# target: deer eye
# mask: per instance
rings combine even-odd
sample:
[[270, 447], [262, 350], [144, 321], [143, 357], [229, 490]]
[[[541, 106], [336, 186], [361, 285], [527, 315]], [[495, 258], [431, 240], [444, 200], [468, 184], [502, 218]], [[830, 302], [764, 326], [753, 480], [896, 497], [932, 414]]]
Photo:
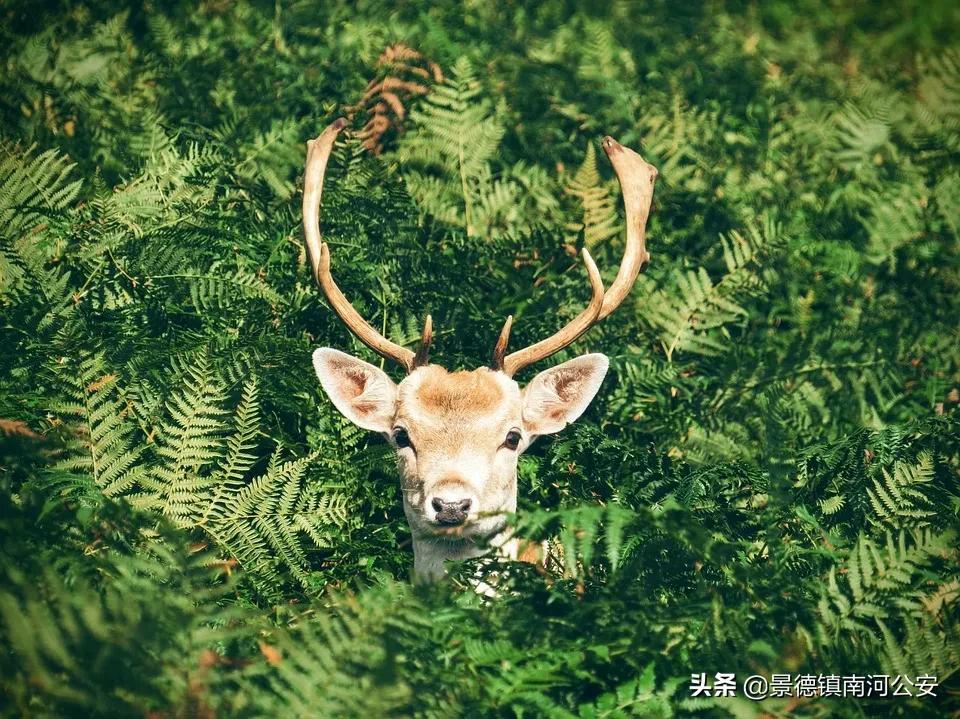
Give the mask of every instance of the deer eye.
[[504, 446], [512, 450], [516, 450], [518, 447], [522, 437], [518, 431], [512, 430], [508, 432], [504, 441]]
[[396, 428], [393, 433], [393, 440], [399, 448], [406, 448], [412, 446], [408, 432], [402, 428]]

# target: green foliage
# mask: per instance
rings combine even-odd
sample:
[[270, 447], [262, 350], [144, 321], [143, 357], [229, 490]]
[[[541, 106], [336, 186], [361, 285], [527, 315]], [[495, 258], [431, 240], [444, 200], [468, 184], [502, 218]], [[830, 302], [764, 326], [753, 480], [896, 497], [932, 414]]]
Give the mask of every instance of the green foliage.
[[[948, 2], [901, 8], [814, 2], [731, 5], [533, 3], [398, 5], [341, 3], [7, 4], [0, 34], [0, 505], [0, 716], [415, 716], [420, 717], [943, 716], [960, 711], [960, 557], [960, 330], [960, 61], [956, 13]], [[556, 360], [590, 349], [611, 356], [611, 371], [588, 414], [558, 436], [540, 439], [521, 460], [516, 533], [547, 550], [544, 567], [485, 558], [453, 567], [449, 583], [411, 587], [409, 539], [389, 447], [347, 423], [322, 395], [308, 361], [315, 346], [333, 346], [370, 358], [327, 308], [306, 267], [297, 202], [305, 141], [361, 100], [384, 49], [400, 41], [423, 56], [402, 77], [442, 67], [422, 93], [376, 92], [394, 123], [374, 157], [355, 135], [338, 143], [329, 167], [322, 220], [340, 285], [362, 313], [394, 339], [411, 346], [427, 310], [436, 322], [435, 360], [452, 369], [484, 362], [501, 316], [515, 315], [514, 344], [535, 342], [582, 309], [587, 289], [574, 251], [587, 244], [609, 285], [623, 249], [620, 189], [596, 145], [604, 133], [639, 151], [660, 170], [648, 235], [652, 262], [621, 309]], [[693, 672], [936, 675], [938, 698], [750, 702], [688, 696]], [[478, 575], [497, 586], [497, 597], [480, 596], [469, 589]]]
[[922, 454], [914, 467], [901, 462], [895, 465], [892, 472], [882, 469], [882, 481], [875, 479], [873, 489], [868, 489], [875, 520], [889, 525], [900, 526], [906, 521], [915, 526], [925, 526], [928, 518], [934, 515], [929, 499], [918, 485], [929, 484], [933, 478], [933, 462], [930, 454]]
[[78, 494], [80, 502], [96, 504], [101, 497], [110, 498], [121, 496], [145, 478], [145, 467], [139, 461], [145, 447], [135, 441], [135, 426], [127, 420], [128, 410], [123, 399], [116, 390], [117, 375], [106, 372], [104, 356], [100, 353], [72, 362], [65, 357], [56, 363], [54, 372], [61, 385], [65, 399], [52, 405], [51, 410], [58, 415], [77, 420], [72, 435], [63, 444], [63, 457], [52, 463], [43, 481], [50, 490], [59, 489], [61, 494]]
[[318, 549], [328, 548], [337, 527], [346, 523], [346, 498], [326, 486], [305, 481], [305, 474], [315, 455], [282, 462], [277, 451], [273, 452], [263, 472], [255, 475], [260, 417], [257, 380], [251, 377], [244, 383], [231, 432], [227, 434], [221, 406], [222, 390], [214, 380], [209, 363], [203, 358], [186, 368], [181, 387], [165, 405], [169, 418], [161, 421], [155, 431], [157, 463], [138, 481], [138, 490], [127, 494], [133, 506], [155, 512], [182, 528], [199, 528], [244, 569], [263, 592], [274, 593], [284, 578], [277, 566], [282, 566], [297, 580], [307, 587], [309, 562], [302, 544], [302, 535]]
[[[940, 617], [924, 604], [922, 592], [915, 589], [915, 585], [930, 583], [924, 571], [937, 558], [956, 564], [955, 534], [935, 535], [928, 532], [918, 532], [909, 538], [902, 532], [895, 538], [888, 533], [882, 546], [862, 536], [850, 550], [849, 556], [841, 569], [845, 574], [844, 589], [840, 586], [835, 567], [831, 567], [819, 606], [821, 619], [820, 638], [826, 646], [833, 647], [841, 637], [853, 643], [869, 643], [877, 640], [879, 628], [889, 648], [889, 638], [894, 636], [888, 625], [892, 618], [902, 613], [906, 622], [919, 620], [924, 631], [930, 631], [942, 621], [946, 622], [945, 630], [951, 639], [958, 631], [949, 617]], [[917, 662], [906, 674], [922, 673], [926, 656], [921, 654], [912, 658]], [[948, 654], [956, 649], [942, 637], [933, 645]], [[893, 673], [901, 673], [905, 662], [902, 654], [894, 665], [883, 667]]]
[[400, 145], [397, 156], [406, 169], [404, 173], [408, 189], [425, 214], [449, 225], [462, 227], [467, 235], [489, 238], [511, 231], [528, 231], [557, 205], [553, 195], [555, 184], [542, 169], [519, 162], [510, 167], [493, 163], [506, 131], [505, 120], [507, 109], [502, 100], [496, 107], [486, 98], [471, 62], [464, 56], [457, 60], [448, 79], [434, 88], [421, 107], [410, 116], [413, 128]]
[[565, 191], [578, 199], [582, 206], [582, 221], [568, 225], [569, 229], [583, 233], [584, 244], [595, 251], [596, 246], [619, 236], [622, 230], [618, 218], [614, 203], [615, 194], [601, 182], [594, 145], [588, 144], [583, 162], [567, 183]]

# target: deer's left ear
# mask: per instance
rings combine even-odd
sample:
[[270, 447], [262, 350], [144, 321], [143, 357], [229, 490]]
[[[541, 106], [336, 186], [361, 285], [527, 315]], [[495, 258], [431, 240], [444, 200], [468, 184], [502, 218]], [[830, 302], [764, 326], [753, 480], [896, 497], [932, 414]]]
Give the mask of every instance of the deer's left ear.
[[609, 366], [608, 358], [602, 354], [587, 354], [539, 373], [523, 390], [523, 420], [528, 432], [533, 435], [551, 434], [559, 431], [574, 421], [583, 413], [598, 391]]

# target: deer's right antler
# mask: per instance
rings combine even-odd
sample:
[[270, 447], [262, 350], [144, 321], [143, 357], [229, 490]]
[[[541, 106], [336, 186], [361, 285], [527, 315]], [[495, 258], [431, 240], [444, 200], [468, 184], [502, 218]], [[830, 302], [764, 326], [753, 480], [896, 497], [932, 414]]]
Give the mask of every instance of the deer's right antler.
[[512, 324], [512, 315], [507, 318], [494, 349], [492, 367], [511, 377], [521, 369], [553, 354], [571, 344], [594, 324], [611, 314], [624, 300], [632, 288], [638, 275], [645, 267], [650, 257], [645, 244], [645, 229], [652, 201], [654, 183], [658, 173], [657, 169], [643, 160], [640, 155], [607, 136], [602, 140], [602, 145], [613, 166], [623, 194], [626, 217], [626, 245], [624, 255], [616, 277], [609, 289], [604, 293], [599, 273], [587, 250], [583, 249], [583, 256], [590, 280], [592, 291], [591, 301], [584, 311], [553, 336], [504, 357]]
[[328, 126], [318, 138], [308, 141], [303, 198], [303, 222], [306, 244], [315, 279], [323, 291], [332, 309], [355, 335], [365, 344], [383, 357], [397, 362], [410, 372], [417, 367], [427, 363], [429, 349], [432, 338], [432, 322], [429, 314], [426, 318], [419, 349], [416, 353], [391, 341], [382, 335], [362, 317], [345, 297], [334, 281], [330, 269], [330, 254], [328, 246], [322, 239], [319, 223], [319, 212], [325, 171], [334, 142], [346, 123], [345, 118], [339, 118]]

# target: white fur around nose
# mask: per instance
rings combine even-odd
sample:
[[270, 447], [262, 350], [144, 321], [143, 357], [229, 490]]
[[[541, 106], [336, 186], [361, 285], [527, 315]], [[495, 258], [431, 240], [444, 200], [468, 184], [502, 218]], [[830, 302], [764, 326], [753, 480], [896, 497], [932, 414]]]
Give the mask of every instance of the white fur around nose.
[[463, 450], [451, 454], [431, 453], [430, 459], [423, 471], [424, 512], [431, 521], [435, 520], [436, 513], [432, 506], [432, 499], [439, 498], [445, 502], [453, 502], [467, 499], [471, 501], [469, 512], [470, 519], [474, 519], [480, 512], [489, 511], [490, 507], [486, 506], [484, 489], [490, 487], [493, 464], [490, 456], [483, 456], [478, 452]]

